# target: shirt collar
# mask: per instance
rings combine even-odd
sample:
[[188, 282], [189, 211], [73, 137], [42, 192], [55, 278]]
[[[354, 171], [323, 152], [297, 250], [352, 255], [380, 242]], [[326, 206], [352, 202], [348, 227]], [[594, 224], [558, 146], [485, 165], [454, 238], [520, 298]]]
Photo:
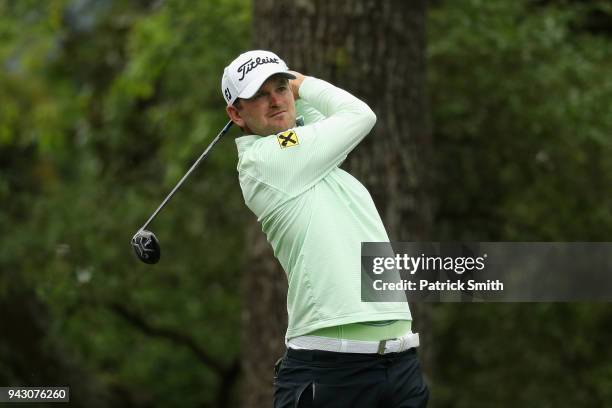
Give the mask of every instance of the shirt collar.
[[238, 151], [238, 155], [241, 156], [254, 142], [260, 138], [261, 138], [261, 136], [253, 135], [245, 135], [247, 136], [242, 136], [235, 139], [235, 142], [237, 146]]

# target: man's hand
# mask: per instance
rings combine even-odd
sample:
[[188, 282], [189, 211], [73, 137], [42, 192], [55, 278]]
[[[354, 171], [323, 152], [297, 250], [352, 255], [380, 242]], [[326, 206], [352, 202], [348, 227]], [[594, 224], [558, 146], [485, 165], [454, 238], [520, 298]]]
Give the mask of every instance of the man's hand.
[[296, 77], [296, 79], [290, 80], [289, 81], [289, 85], [292, 92], [295, 100], [299, 99], [299, 89], [305, 77], [304, 75], [298, 72], [294, 71], [288, 71], [288, 72]]

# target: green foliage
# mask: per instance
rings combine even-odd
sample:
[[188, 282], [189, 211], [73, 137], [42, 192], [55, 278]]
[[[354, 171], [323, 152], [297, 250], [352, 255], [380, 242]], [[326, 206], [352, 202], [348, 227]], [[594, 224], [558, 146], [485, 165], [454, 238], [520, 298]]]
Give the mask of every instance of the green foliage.
[[[188, 348], [164, 338], [147, 335], [112, 309], [118, 303], [151, 325], [189, 337], [224, 367], [238, 358], [240, 318], [240, 273], [243, 268], [244, 236], [242, 226], [248, 218], [237, 183], [235, 146], [229, 135], [197, 171], [152, 226], [163, 246], [162, 262], [152, 267], [140, 263], [133, 255], [129, 240], [226, 121], [219, 81], [225, 64], [249, 44], [250, 3], [240, 0], [205, 2], [108, 2], [79, 1], [25, 2], [0, 1], [0, 149], [1, 249], [0, 296], [9, 297], [25, 288], [32, 288], [51, 314], [46, 326], [52, 343], [68, 349], [81, 365], [94, 373], [102, 384], [152, 406], [213, 406], [220, 377], [212, 368], [198, 361]], [[0, 376], [8, 381], [27, 381], [9, 367]]]
[[[437, 240], [511, 241], [608, 241], [612, 224], [612, 116], [610, 111], [612, 92], [612, 44], [609, 37], [582, 29], [590, 12], [602, 6], [603, 2], [559, 2], [462, 0], [445, 2], [429, 11], [428, 70], [438, 174]], [[444, 304], [433, 308], [434, 361], [432, 385], [433, 407], [516, 406], [607, 406], [612, 403], [610, 357], [606, 346], [612, 339], [608, 326], [612, 313], [608, 305], [582, 304], [486, 304], [470, 305]], [[608, 21], [612, 27], [612, 11], [608, 8]]]
[[611, 322], [609, 305], [571, 304], [477, 304], [457, 304], [442, 313], [438, 310], [434, 324], [438, 336], [445, 336], [436, 342], [435, 357], [439, 365], [433, 389], [435, 406], [469, 407], [480, 406], [541, 406], [545, 407], [586, 406], [608, 406], [610, 402], [610, 383], [612, 379], [609, 362], [612, 356], [607, 346], [612, 336], [601, 329]]
[[430, 13], [429, 32], [429, 66], [431, 105], [436, 143], [439, 147], [440, 190], [440, 235], [452, 239], [501, 240], [605, 240], [612, 224], [608, 203], [612, 200], [612, 191], [605, 187], [612, 185], [612, 116], [609, 109], [612, 96], [612, 46], [608, 38], [573, 31], [572, 26], [584, 13], [581, 7], [538, 7], [527, 1], [466, 1], [449, 2]]
[[[45, 330], [47, 353], [67, 356], [95, 379], [91, 383], [108, 390], [124, 405], [143, 406], [214, 406], [220, 376], [185, 346], [151, 334], [120, 314], [118, 304], [152, 327], [184, 335], [226, 367], [239, 355], [240, 275], [244, 262], [244, 226], [251, 216], [244, 206], [236, 178], [234, 141], [222, 141], [152, 226], [163, 246], [162, 261], [151, 268], [136, 261], [128, 241], [226, 121], [219, 84], [223, 66], [249, 44], [250, 4], [245, 0], [134, 2], [75, 0], [0, 0], [0, 271], [0, 304], [30, 310], [42, 303], [45, 312], [28, 315]], [[607, 240], [612, 222], [612, 154], [612, 47], [604, 29], [592, 30], [591, 15], [612, 15], [606, 1], [452, 0], [431, 7], [428, 18], [428, 84], [437, 160], [437, 240]], [[528, 305], [437, 305], [433, 315], [434, 349], [433, 406], [607, 406], [612, 400], [608, 325], [612, 320], [608, 305]], [[30, 385], [9, 357], [21, 352], [10, 348], [13, 332], [0, 327], [0, 383]], [[43, 367], [30, 367], [31, 372], [44, 372]]]

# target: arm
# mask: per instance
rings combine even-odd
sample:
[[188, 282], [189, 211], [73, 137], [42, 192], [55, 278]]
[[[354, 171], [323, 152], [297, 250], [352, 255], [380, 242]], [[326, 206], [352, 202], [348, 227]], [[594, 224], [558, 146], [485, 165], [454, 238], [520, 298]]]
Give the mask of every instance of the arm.
[[305, 76], [298, 72], [294, 71], [289, 71], [297, 78], [289, 81], [289, 85], [292, 92], [294, 96], [296, 107], [296, 113], [298, 117], [302, 116], [304, 120], [304, 124], [309, 124], [317, 122], [321, 120], [325, 119], [325, 116], [304, 99], [299, 97], [299, 89], [302, 83], [305, 78]]
[[349, 93], [322, 80], [311, 77], [296, 76], [291, 82], [292, 91], [298, 94], [301, 101], [305, 102], [322, 116], [322, 120], [292, 129], [299, 142], [288, 147], [281, 147], [277, 135], [262, 139], [258, 157], [253, 159], [259, 162], [262, 180], [292, 195], [298, 193], [311, 186], [339, 165], [374, 126], [376, 119], [374, 112], [363, 102]]

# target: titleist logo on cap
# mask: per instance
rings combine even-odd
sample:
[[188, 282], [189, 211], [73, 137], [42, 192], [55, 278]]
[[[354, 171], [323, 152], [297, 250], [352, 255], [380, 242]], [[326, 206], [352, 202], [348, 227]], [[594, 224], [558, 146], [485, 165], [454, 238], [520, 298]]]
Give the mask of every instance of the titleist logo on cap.
[[247, 99], [251, 98], [268, 78], [276, 74], [283, 74], [288, 78], [293, 78], [286, 64], [282, 59], [272, 52], [264, 50], [252, 50], [241, 54], [230, 63], [224, 70], [221, 83], [221, 91], [226, 102], [229, 105], [233, 104], [238, 98]]
[[279, 64], [279, 60], [277, 58], [265, 57], [256, 57], [254, 62], [252, 57], [247, 61], [238, 67], [237, 72], [242, 74], [238, 81], [242, 81], [247, 74], [254, 69], [260, 65], [272, 63]]

